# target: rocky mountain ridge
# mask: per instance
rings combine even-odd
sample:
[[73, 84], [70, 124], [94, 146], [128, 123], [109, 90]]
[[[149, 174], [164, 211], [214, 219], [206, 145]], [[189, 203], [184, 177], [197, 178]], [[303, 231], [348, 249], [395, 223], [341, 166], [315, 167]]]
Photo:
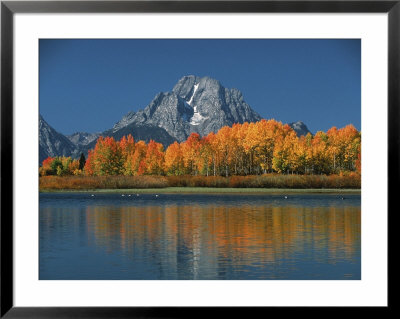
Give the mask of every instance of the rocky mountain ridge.
[[53, 128], [45, 121], [41, 115], [39, 115], [39, 161], [40, 163], [45, 159], [50, 156], [52, 157], [57, 156], [71, 156], [76, 157], [78, 150], [75, 144], [70, 141], [67, 137], [62, 134], [58, 132]]
[[257, 113], [244, 101], [242, 93], [236, 89], [227, 89], [222, 86], [220, 82], [209, 77], [200, 77], [189, 75], [180, 79], [171, 92], [159, 92], [146, 108], [135, 113], [130, 111], [112, 128], [116, 131], [124, 126], [134, 123], [139, 124], [147, 124], [163, 128], [174, 138], [180, 142], [184, 141], [190, 134], [194, 132], [198, 133], [202, 136], [218, 131], [222, 126], [231, 126], [235, 123], [255, 122], [261, 119], [261, 116]]
[[[111, 129], [98, 133], [79, 132], [65, 136], [55, 130], [40, 116], [39, 125], [39, 140], [40, 162], [48, 156], [70, 156], [77, 157], [82, 153], [87, 154], [88, 150], [94, 147], [99, 136], [111, 136], [119, 140], [122, 136], [130, 134], [137, 140], [148, 142], [152, 139], [163, 144], [165, 148], [175, 141], [182, 142], [193, 132], [199, 133], [202, 137], [212, 132], [216, 132], [224, 126], [231, 126], [235, 123], [254, 122], [261, 120], [261, 116], [246, 103], [241, 92], [236, 88], [228, 89], [222, 86], [220, 82], [209, 77], [200, 77], [189, 75], [181, 78], [170, 92], [159, 92], [145, 108], [136, 112], [131, 111], [122, 117]], [[307, 127], [302, 121], [288, 124], [295, 130], [298, 135], [306, 135], [309, 131]]]

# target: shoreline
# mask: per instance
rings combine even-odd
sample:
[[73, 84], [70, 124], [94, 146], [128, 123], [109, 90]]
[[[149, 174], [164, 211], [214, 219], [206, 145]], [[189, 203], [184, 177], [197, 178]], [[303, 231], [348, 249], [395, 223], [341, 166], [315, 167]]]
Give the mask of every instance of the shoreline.
[[338, 194], [342, 193], [349, 194], [361, 194], [361, 189], [325, 189], [321, 188], [307, 189], [273, 188], [224, 188], [202, 187], [168, 187], [164, 188], [120, 189], [49, 189], [39, 190], [39, 193], [90, 193], [88, 192], [97, 193], [113, 193], [122, 194], [120, 193], [129, 194], [135, 193], [142, 194], [151, 194], [155, 193], [164, 194], [235, 194], [239, 195], [244, 194], [308, 194]]

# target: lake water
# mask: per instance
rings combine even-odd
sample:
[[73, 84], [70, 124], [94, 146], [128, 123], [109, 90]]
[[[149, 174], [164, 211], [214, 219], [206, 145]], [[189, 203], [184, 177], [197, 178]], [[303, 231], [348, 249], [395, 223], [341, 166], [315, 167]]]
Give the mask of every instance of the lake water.
[[344, 201], [340, 195], [294, 194], [286, 198], [282, 195], [236, 194], [228, 195], [142, 194], [138, 195], [104, 194], [75, 194], [59, 193], [47, 194], [41, 193], [40, 198], [39, 280], [55, 279], [132, 280], [192, 279], [233, 280], [275, 279], [302, 280], [361, 279], [361, 195], [345, 195]]

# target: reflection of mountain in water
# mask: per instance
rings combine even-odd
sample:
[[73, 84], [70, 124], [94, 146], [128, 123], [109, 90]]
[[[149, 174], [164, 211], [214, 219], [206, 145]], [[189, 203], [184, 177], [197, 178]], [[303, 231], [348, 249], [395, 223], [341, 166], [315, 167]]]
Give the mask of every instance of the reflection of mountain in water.
[[[116, 264], [120, 267], [112, 271], [112, 278], [92, 277], [88, 273], [89, 279], [124, 279], [340, 279], [357, 279], [361, 270], [357, 268], [360, 256], [360, 206], [331, 206], [319, 207], [250, 205], [224, 206], [219, 204], [167, 205], [144, 205], [108, 206], [101, 203], [97, 207], [95, 200], [92, 205], [81, 208], [75, 212], [69, 208], [59, 208], [55, 211], [45, 206], [41, 213], [41, 231], [46, 233], [47, 240], [56, 240], [59, 232], [80, 234], [79, 247], [83, 248], [81, 238], [86, 238], [89, 251], [103, 251], [105, 261], [118, 255], [124, 261]], [[338, 267], [344, 263], [352, 264], [353, 270]]]

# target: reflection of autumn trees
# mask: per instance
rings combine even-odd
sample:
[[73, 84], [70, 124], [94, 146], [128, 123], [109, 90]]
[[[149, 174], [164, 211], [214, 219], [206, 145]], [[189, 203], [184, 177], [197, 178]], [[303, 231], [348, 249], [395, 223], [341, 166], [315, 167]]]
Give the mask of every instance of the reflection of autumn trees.
[[249, 266], [255, 263], [273, 263], [286, 258], [295, 258], [296, 254], [300, 254], [312, 251], [314, 259], [333, 262], [338, 259], [352, 260], [359, 250], [360, 240], [360, 207], [307, 207], [285, 206], [281, 207], [255, 206], [228, 207], [215, 205], [201, 206], [203, 205], [183, 206], [172, 205], [164, 207], [158, 206], [132, 207], [88, 207], [86, 213], [87, 231], [94, 244], [111, 252], [120, 251], [127, 255], [133, 255], [138, 251], [171, 266], [183, 260], [195, 271], [199, 266], [217, 269], [220, 262], [230, 260]]

